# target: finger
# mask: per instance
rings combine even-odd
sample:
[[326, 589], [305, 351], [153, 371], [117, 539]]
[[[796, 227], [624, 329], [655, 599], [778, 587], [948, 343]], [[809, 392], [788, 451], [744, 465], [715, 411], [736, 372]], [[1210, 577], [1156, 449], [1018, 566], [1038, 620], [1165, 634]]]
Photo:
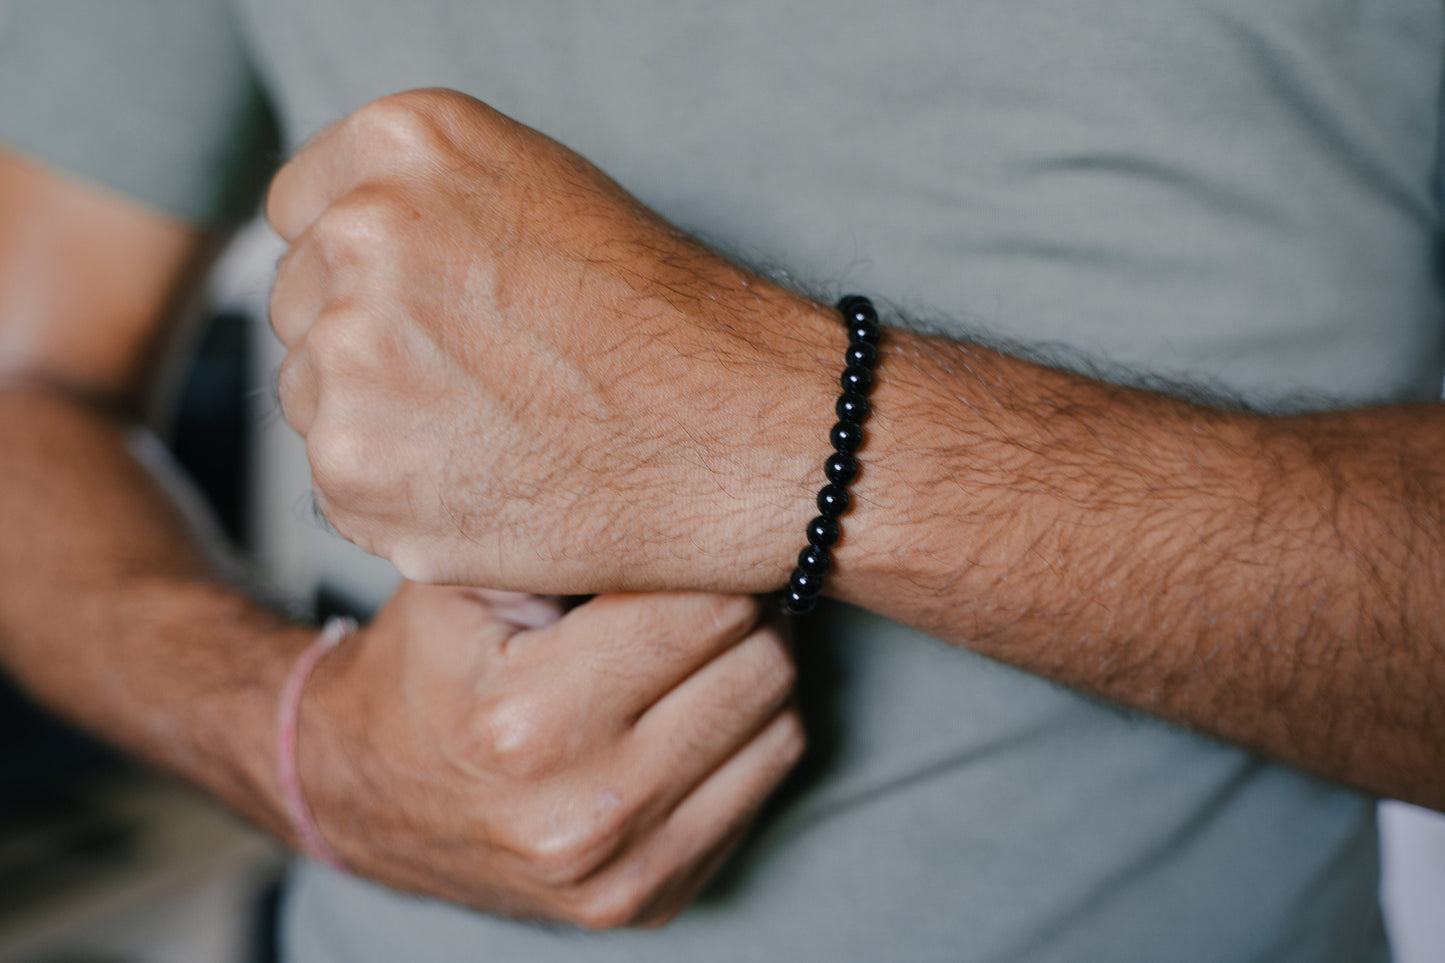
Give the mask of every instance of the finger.
[[604, 928], [631, 924], [656, 907], [701, 885], [692, 871], [727, 844], [725, 840], [749, 826], [763, 803], [801, 757], [805, 742], [797, 715], [789, 710], [782, 712], [747, 745], [693, 791], [652, 835], [627, 851], [580, 887], [577, 915], [589, 926]]
[[[369, 286], [380, 284], [384, 287], [391, 279], [385, 268], [378, 268], [374, 259], [367, 257], [364, 244], [346, 235], [347, 230], [368, 216], [368, 205], [374, 209], [385, 192], [368, 188], [352, 192], [330, 207], [322, 219], [308, 228], [278, 263], [270, 300], [270, 321], [277, 335], [288, 347], [293, 347], [310, 332], [319, 317], [329, 310], [339, 310], [369, 300]], [[338, 229], [327, 231], [336, 221], [348, 221]], [[353, 320], [359, 315], [347, 312], [347, 319]]]
[[525, 593], [477, 588], [472, 590], [474, 594], [488, 605], [496, 616], [519, 628], [532, 629], [544, 627], [558, 621], [562, 616], [562, 599], [558, 596], [544, 596]]
[[750, 823], [738, 827], [713, 846], [698, 862], [663, 885], [651, 903], [645, 906], [626, 925], [630, 928], [647, 930], [660, 928], [682, 913], [695, 899], [746, 837], [751, 827]]
[[331, 273], [317, 245], [312, 243], [309, 234], [293, 245], [278, 263], [269, 304], [270, 323], [278, 338], [289, 348], [293, 348], [303, 338], [318, 315], [323, 311], [333, 294], [331, 290]]
[[264, 214], [274, 230], [289, 243], [297, 240], [335, 199], [342, 196], [358, 183], [358, 167], [350, 158], [353, 153], [344, 149], [348, 121], [344, 119], [328, 126], [308, 140], [300, 149], [274, 176], [268, 189]]
[[289, 352], [283, 361], [277, 373], [277, 385], [278, 399], [284, 417], [294, 430], [304, 438], [308, 435], [315, 420], [319, 405], [319, 382], [312, 358], [303, 343]]
[[[681, 800], [722, 767], [764, 729], [788, 700], [793, 673], [778, 633], [765, 628], [724, 653], [682, 684], [683, 691], [674, 693], [634, 727], [615, 736], [616, 723], [595, 706], [595, 691], [568, 692], [567, 686], [549, 693], [545, 704], [560, 711], [562, 720], [533, 721], [524, 729], [558, 733], [547, 742], [547, 751], [556, 751], [563, 741], [567, 758], [588, 761], [579, 781], [588, 791], [570, 796], [565, 808], [574, 818], [547, 826], [539, 845], [535, 826], [502, 846], [516, 854], [523, 869], [532, 864], [559, 877], [583, 878], [665, 822]], [[536, 745], [521, 748], [528, 765], [556, 766], [555, 758], [543, 763]], [[549, 663], [548, 680], [553, 680], [566, 665]], [[511, 649], [528, 633], [519, 633], [505, 643]], [[509, 712], [502, 721], [514, 727], [519, 717]], [[558, 858], [537, 857], [546, 852]]]
[[664, 818], [690, 792], [746, 745], [791, 698], [797, 673], [778, 633], [765, 627], [703, 667], [669, 693], [638, 719], [626, 749], [629, 766], [640, 774], [647, 811], [636, 817], [635, 827], [643, 832]]
[[522, 661], [534, 660], [554, 674], [564, 666], [579, 700], [589, 703], [609, 718], [632, 720], [700, 668], [749, 634], [759, 618], [759, 603], [752, 597], [686, 593], [617, 594], [599, 596], [568, 612], [558, 623], [543, 630], [536, 643], [519, 646], [515, 657]]
[[739, 826], [723, 838], [690, 869], [662, 887], [652, 903], [638, 913], [629, 926], [640, 929], [660, 928], [687, 908], [743, 841], [752, 827], [752, 817], [749, 821]]
[[462, 100], [478, 118], [501, 118], [478, 102], [453, 92], [420, 90], [391, 95], [372, 102], [314, 135], [273, 178], [266, 200], [266, 217], [276, 231], [290, 243], [302, 235], [336, 200], [380, 175], [405, 169], [414, 170], [431, 166], [447, 141], [445, 116]]
[[461, 665], [479, 665], [474, 653], [477, 648], [496, 651], [517, 632], [515, 624], [499, 616], [479, 590], [473, 588], [432, 585], [406, 581], [396, 595], [406, 592], [407, 604], [403, 609], [408, 637], [420, 640], [419, 658], [434, 660], [439, 671], [454, 674]]

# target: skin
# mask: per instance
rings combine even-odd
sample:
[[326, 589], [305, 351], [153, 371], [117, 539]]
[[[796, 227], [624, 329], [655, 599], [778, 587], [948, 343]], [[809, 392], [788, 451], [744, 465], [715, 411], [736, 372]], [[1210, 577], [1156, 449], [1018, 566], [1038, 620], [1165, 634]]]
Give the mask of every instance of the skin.
[[[385, 97], [321, 133], [277, 175], [267, 204], [270, 221], [291, 245], [272, 297], [273, 324], [290, 349], [281, 380], [286, 415], [306, 439], [323, 508], [343, 533], [416, 579], [564, 593], [637, 589], [764, 591], [785, 583], [818, 485], [845, 335], [831, 311], [726, 263], [647, 210], [582, 158], [468, 97], [432, 89]], [[1370, 791], [1445, 810], [1445, 653], [1441, 646], [1445, 584], [1445, 414], [1433, 403], [1281, 418], [1215, 408], [1061, 372], [970, 345], [894, 330], [885, 335], [860, 476], [827, 593], [1028, 670]]]
[[[356, 871], [386, 884], [491, 911], [600, 927], [662, 924], [681, 910], [745, 832], [757, 809], [801, 755], [805, 738], [790, 699], [795, 675], [785, 635], [748, 596], [695, 593], [605, 595], [562, 615], [551, 602], [480, 590], [407, 584], [368, 627], [321, 662], [304, 695], [298, 728], [301, 782], [325, 839]], [[276, 779], [272, 729], [284, 676], [316, 632], [287, 622], [213, 576], [178, 512], [124, 445], [173, 313], [216, 245], [198, 232], [145, 208], [0, 151], [0, 573], [0, 667], [37, 699], [123, 748], [206, 789], [293, 845]]]

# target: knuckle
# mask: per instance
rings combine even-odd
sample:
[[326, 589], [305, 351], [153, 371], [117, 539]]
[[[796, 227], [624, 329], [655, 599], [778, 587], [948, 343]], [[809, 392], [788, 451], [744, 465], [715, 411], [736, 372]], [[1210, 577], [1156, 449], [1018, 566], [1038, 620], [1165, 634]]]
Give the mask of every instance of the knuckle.
[[763, 633], [758, 638], [759, 658], [757, 684], [759, 692], [764, 694], [769, 704], [775, 704], [787, 698], [793, 691], [797, 682], [797, 670], [796, 665], [787, 647], [775, 633]]
[[537, 851], [530, 851], [525, 857], [535, 876], [544, 884], [550, 887], [564, 887], [577, 884], [588, 876], [596, 864], [587, 859], [585, 855], [568, 850], [555, 850], [544, 846]]
[[597, 819], [564, 818], [549, 820], [545, 827], [534, 827], [524, 833], [520, 848], [533, 873], [545, 884], [556, 888], [579, 884], [604, 864], [622, 837], [615, 827]]
[[389, 95], [371, 102], [351, 116], [366, 145], [400, 153], [405, 158], [420, 159], [439, 153], [446, 143], [445, 119], [452, 106], [446, 92], [434, 89], [418, 89]]
[[358, 500], [366, 488], [365, 481], [374, 461], [370, 456], [367, 440], [360, 433], [328, 423], [314, 425], [307, 439], [307, 452], [312, 471], [313, 483], [325, 496], [328, 503], [339, 506], [349, 504]]
[[294, 245], [278, 263], [268, 302], [268, 317], [272, 330], [287, 348], [296, 346], [308, 328], [315, 310], [312, 295], [324, 279], [303, 276], [300, 266], [307, 250], [301, 245]]
[[381, 256], [392, 249], [398, 236], [416, 215], [395, 190], [384, 185], [368, 184], [356, 188], [335, 202], [320, 215], [311, 229], [311, 237], [321, 258], [327, 263], [334, 266], [364, 261], [374, 256]]
[[729, 595], [715, 594], [704, 597], [702, 618], [713, 636], [726, 636], [735, 635], [745, 631], [756, 623], [761, 613], [761, 603], [755, 597], [748, 595]]
[[303, 437], [307, 435], [314, 407], [315, 382], [309, 357], [304, 351], [291, 351], [283, 359], [277, 374], [277, 391], [280, 407], [287, 420]]
[[565, 762], [565, 732], [553, 709], [533, 697], [523, 695], [504, 698], [492, 704], [484, 711], [479, 722], [479, 743], [488, 769], [504, 776], [525, 781], [532, 781], [554, 774]]
[[392, 362], [396, 353], [384, 329], [359, 311], [338, 309], [325, 312], [315, 320], [306, 335], [305, 346], [320, 372], [323, 380], [362, 376], [372, 373], [394, 370]]
[[328, 367], [337, 355], [345, 355], [356, 339], [346, 318], [333, 313], [315, 320], [307, 333], [305, 344], [305, 350], [321, 364]]
[[619, 882], [599, 888], [587, 894], [577, 905], [574, 916], [575, 922], [586, 929], [595, 930], [607, 930], [625, 927], [637, 920], [647, 905], [649, 893], [643, 887]]
[[452, 88], [434, 86], [415, 88], [398, 92], [382, 99], [391, 99], [409, 105], [412, 109], [425, 112], [435, 117], [442, 118], [448, 117], [453, 112], [472, 106], [480, 106], [480, 103], [470, 96]]
[[383, 553], [404, 580], [414, 583], [429, 584], [447, 581], [446, 573], [440, 563], [438, 552], [428, 546], [425, 540], [413, 538], [400, 538]]

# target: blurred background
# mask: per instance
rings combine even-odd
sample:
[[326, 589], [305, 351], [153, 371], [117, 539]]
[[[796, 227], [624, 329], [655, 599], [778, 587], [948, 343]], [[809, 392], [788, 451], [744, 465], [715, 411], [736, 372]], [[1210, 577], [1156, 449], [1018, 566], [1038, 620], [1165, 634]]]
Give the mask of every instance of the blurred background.
[[[0, 963], [265, 963], [273, 960], [277, 898], [284, 881], [286, 853], [190, 790], [142, 770], [40, 712], [0, 679]], [[271, 274], [282, 248], [269, 230], [259, 223], [241, 234], [215, 273], [205, 309], [179, 353], [175, 371], [154, 418], [154, 428], [208, 499], [225, 532], [300, 609], [323, 615], [359, 611], [352, 599], [384, 598], [398, 579], [392, 569], [326, 532], [312, 513], [304, 449], [277, 411], [272, 377], [284, 353], [264, 321]], [[1400, 804], [1380, 806], [1384, 866], [1382, 897], [1398, 963], [1445, 963], [1445, 817]]]

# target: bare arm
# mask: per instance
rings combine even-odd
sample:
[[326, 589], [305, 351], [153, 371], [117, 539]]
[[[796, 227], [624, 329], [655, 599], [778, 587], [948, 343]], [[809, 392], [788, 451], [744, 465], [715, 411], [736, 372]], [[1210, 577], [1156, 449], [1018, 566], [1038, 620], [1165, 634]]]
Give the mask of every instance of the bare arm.
[[202, 784], [272, 830], [284, 834], [270, 778], [269, 721], [288, 657], [307, 637], [213, 579], [177, 512], [124, 447], [125, 415], [142, 407], [150, 366], [174, 306], [205, 259], [208, 243], [200, 234], [120, 198], [51, 173], [13, 155], [0, 154], [0, 409], [0, 654], [0, 664], [40, 700], [153, 762]]
[[1009, 663], [1375, 792], [1445, 810], [1445, 407], [1403, 406], [1294, 417], [1272, 417], [1220, 410], [1059, 372], [980, 349], [894, 331], [886, 344], [862, 475], [830, 588], [841, 597]]
[[[643, 587], [763, 591], [785, 584], [819, 485], [845, 337], [834, 313], [728, 264], [652, 214], [580, 157], [475, 101], [449, 91], [415, 91], [380, 100], [322, 133], [276, 176], [267, 213], [292, 246], [273, 297], [273, 322], [291, 349], [281, 383], [288, 417], [304, 435], [329, 516], [343, 532], [417, 578], [567, 592]], [[1433, 404], [1282, 419], [1224, 411], [1071, 375], [945, 340], [895, 332], [886, 336], [862, 470], [827, 589], [849, 601], [1014, 664], [1384, 795], [1445, 809], [1445, 602], [1445, 410]]]
[[270, 723], [285, 667], [306, 642], [306, 629], [290, 628], [210, 575], [175, 511], [124, 448], [120, 426], [75, 400], [41, 391], [12, 389], [0, 392], [0, 525], [6, 533], [0, 555], [0, 663], [31, 693], [56, 710], [137, 755], [201, 785], [284, 839], [271, 777]]
[[[483, 909], [603, 927], [661, 924], [681, 911], [742, 837], [761, 804], [799, 758], [805, 739], [790, 700], [794, 674], [784, 634], [750, 598], [691, 594], [606, 596], [580, 606], [548, 625], [527, 630], [505, 619], [485, 592], [411, 585], [398, 592], [373, 623], [323, 662], [307, 690], [300, 717], [300, 774], [324, 837], [354, 871], [383, 882]], [[43, 702], [100, 735], [212, 792], [286, 841], [293, 842], [274, 775], [273, 724], [283, 678], [315, 630], [286, 624], [212, 575], [175, 509], [125, 448], [121, 412], [136, 407], [165, 317], [206, 245], [200, 235], [138, 206], [0, 153], [0, 345], [7, 378], [0, 404], [0, 666]]]

